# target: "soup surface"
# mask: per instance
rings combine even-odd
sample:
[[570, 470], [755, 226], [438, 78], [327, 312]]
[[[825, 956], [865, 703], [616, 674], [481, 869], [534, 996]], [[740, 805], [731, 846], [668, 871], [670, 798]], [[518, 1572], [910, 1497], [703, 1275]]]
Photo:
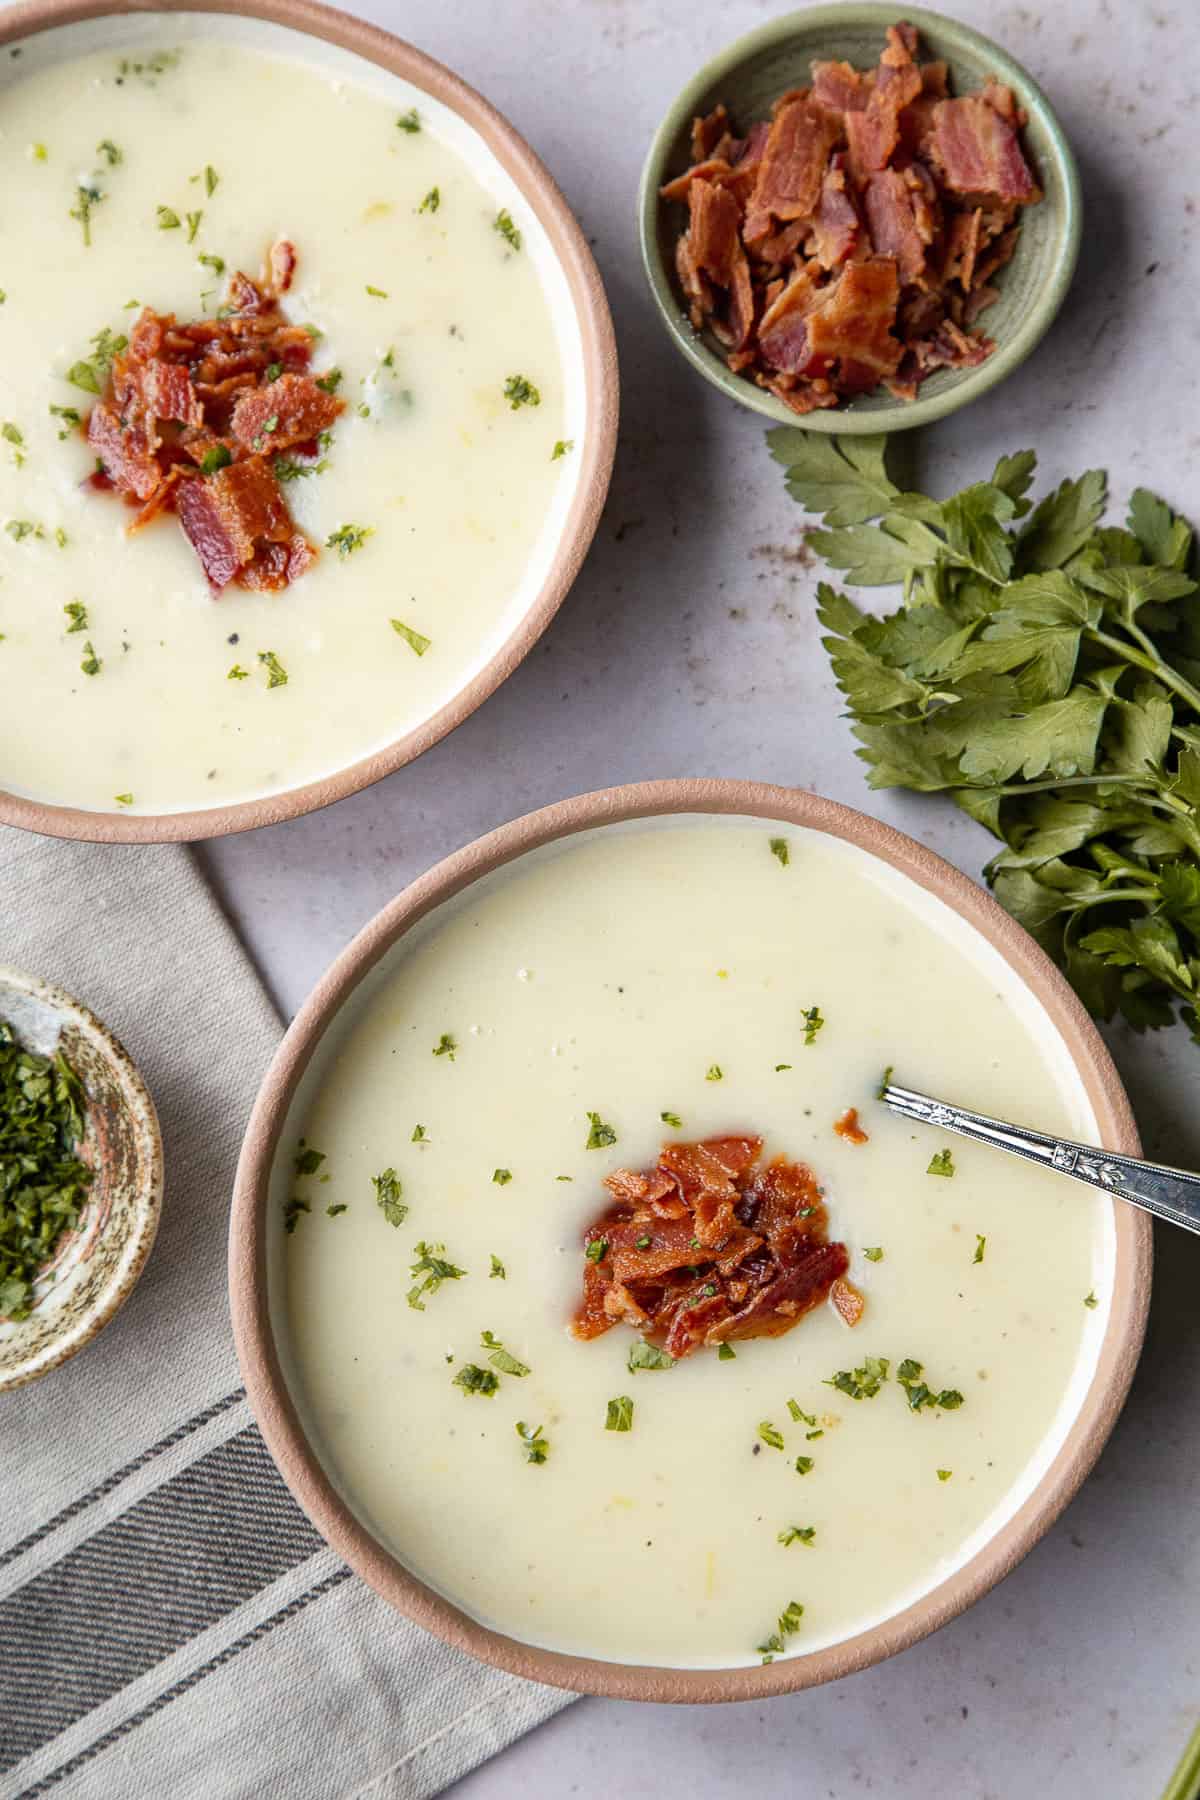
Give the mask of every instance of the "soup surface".
[[[1059, 1039], [998, 956], [948, 909], [860, 851], [817, 833], [752, 820], [691, 819], [593, 831], [501, 870], [434, 915], [399, 945], [337, 1041], [328, 1038], [294, 1107], [273, 1205], [293, 1213], [275, 1278], [285, 1283], [290, 1379], [328, 1467], [355, 1509], [412, 1569], [479, 1619], [517, 1638], [598, 1657], [677, 1666], [728, 1666], [824, 1646], [897, 1611], [957, 1567], [1025, 1494], [1051, 1458], [1092, 1370], [1106, 1315], [1113, 1249], [1110, 1207], [1084, 1190], [887, 1115], [874, 1097], [887, 1064], [904, 1083], [1085, 1138], [1094, 1122]], [[768, 1152], [809, 1163], [825, 1191], [831, 1236], [845, 1241], [866, 1314], [852, 1330], [826, 1304], [782, 1336], [736, 1343], [733, 1358], [705, 1348], [663, 1369], [629, 1369], [638, 1334], [624, 1324], [587, 1343], [568, 1333], [581, 1288], [586, 1228], [608, 1202], [603, 1176], [653, 1164], [663, 1140], [761, 1132]], [[936, 1398], [956, 1389], [962, 1403], [912, 1405], [910, 1360]], [[849, 1143], [832, 1126], [853, 1105], [870, 1141]], [[542, 1432], [546, 1460], [531, 1461], [517, 1424]], [[608, 1429], [609, 1402], [633, 1401], [629, 1429]], [[465, 1364], [499, 1376], [495, 1393], [472, 1391]], [[377, 1202], [372, 1180], [391, 1171], [403, 1188], [384, 1187], [395, 1225]], [[292, 1176], [300, 1135], [320, 1165]], [[508, 1373], [484, 1333], [529, 1373]]]
[[[17, 60], [0, 52], [0, 349], [4, 370], [0, 448], [0, 655], [6, 706], [0, 730], [0, 786], [37, 799], [93, 809], [168, 812], [245, 800], [322, 777], [390, 743], [436, 714], [503, 643], [541, 586], [574, 484], [577, 399], [567, 395], [558, 329], [570, 306], [547, 240], [490, 154], [459, 119], [413, 88], [330, 49], [314, 65], [244, 43], [189, 36], [185, 21], [178, 36], [58, 61], [35, 39]], [[291, 320], [319, 330], [312, 372], [339, 370], [346, 409], [311, 472], [284, 480], [286, 502], [320, 557], [295, 585], [275, 594], [229, 587], [214, 600], [195, 552], [170, 513], [128, 537], [129, 507], [85, 484], [95, 459], [71, 413], [85, 417], [96, 396], [70, 377], [126, 333], [144, 305], [187, 321], [213, 316], [236, 269], [257, 277], [271, 243], [292, 241], [299, 265], [283, 304]], [[504, 388], [516, 376], [537, 394], [514, 407]]]

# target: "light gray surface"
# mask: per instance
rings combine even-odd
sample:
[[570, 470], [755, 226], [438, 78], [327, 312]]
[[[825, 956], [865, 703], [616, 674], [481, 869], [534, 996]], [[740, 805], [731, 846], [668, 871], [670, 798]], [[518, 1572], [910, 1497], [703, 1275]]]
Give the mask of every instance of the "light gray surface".
[[[622, 362], [624, 422], [612, 497], [588, 566], [555, 625], [515, 677], [471, 721], [414, 767], [323, 814], [208, 848], [203, 860], [283, 1010], [292, 1012], [334, 953], [405, 882], [445, 853], [516, 813], [588, 788], [662, 775], [734, 774], [808, 786], [895, 822], [976, 875], [988, 851], [985, 836], [944, 802], [867, 793], [813, 624], [813, 572], [800, 556], [799, 519], [762, 444], [763, 424], [711, 393], [669, 348], [644, 290], [634, 236], [634, 198], [640, 158], [661, 110], [703, 59], [777, 9], [749, 0], [562, 0], [553, 9], [530, 0], [382, 0], [361, 10], [452, 65], [507, 113], [552, 167], [593, 240], [616, 319]], [[1155, 1800], [1200, 1708], [1200, 1528], [1200, 1323], [1195, 1299], [1200, 1249], [1181, 1234], [1163, 1234], [1149, 1347], [1122, 1425], [1078, 1502], [1010, 1580], [943, 1633], [889, 1664], [823, 1691], [729, 1709], [646, 1709], [586, 1700], [461, 1783], [457, 1800], [566, 1795], [785, 1794], [914, 1800], [939, 1791], [963, 1800]], [[1060, 321], [1030, 364], [991, 396], [920, 437], [918, 469], [936, 489], [986, 474], [998, 452], [1036, 445], [1051, 481], [1093, 463], [1108, 467], [1119, 499], [1141, 481], [1195, 513], [1197, 317], [1195, 108], [1198, 64], [1192, 7], [1070, 0], [1045, 10], [957, 0], [956, 12], [1005, 44], [1048, 90], [1080, 155], [1088, 210], [1081, 270]], [[1122, 1030], [1112, 1036], [1152, 1156], [1200, 1166], [1199, 1052], [1180, 1032], [1140, 1041]]]

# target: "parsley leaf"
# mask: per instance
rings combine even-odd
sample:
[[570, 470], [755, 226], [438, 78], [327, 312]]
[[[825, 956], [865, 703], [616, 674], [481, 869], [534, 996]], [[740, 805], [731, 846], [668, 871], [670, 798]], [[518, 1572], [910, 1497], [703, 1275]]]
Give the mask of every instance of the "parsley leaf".
[[497, 1393], [500, 1383], [496, 1374], [473, 1363], [469, 1363], [464, 1365], [452, 1379], [453, 1384], [460, 1387], [466, 1395], [479, 1394], [489, 1397]]
[[411, 135], [419, 132], [421, 128], [418, 110], [414, 106], [406, 113], [398, 117], [396, 121], [397, 128], [407, 134]]
[[927, 1169], [927, 1173], [931, 1175], [949, 1178], [956, 1174], [952, 1153], [949, 1148], [944, 1148], [933, 1155]]
[[630, 1372], [669, 1370], [675, 1366], [675, 1359], [653, 1345], [642, 1340], [630, 1347], [627, 1365]]
[[489, 1279], [506, 1279], [506, 1269], [504, 1263], [493, 1252], [490, 1257], [491, 1265]]
[[802, 1009], [801, 1016], [804, 1028], [804, 1045], [809, 1046], [815, 1044], [818, 1033], [823, 1027], [826, 1021], [821, 1014], [819, 1006], [813, 1006], [807, 1009]]
[[481, 1346], [491, 1353], [488, 1359], [491, 1365], [503, 1373], [516, 1377], [524, 1377], [530, 1373], [529, 1367], [512, 1355], [498, 1339], [488, 1330], [484, 1330], [481, 1335]]
[[406, 641], [418, 657], [422, 657], [430, 647], [432, 640], [418, 632], [413, 628], [396, 619], [390, 621], [394, 631]]
[[268, 675], [267, 689], [272, 689], [286, 684], [288, 680], [288, 674], [273, 651], [258, 651], [257, 656], [257, 661], [266, 668]]
[[494, 228], [501, 236], [514, 252], [521, 250], [522, 240], [521, 234], [515, 225], [510, 213], [506, 210], [502, 209], [497, 215], [494, 221]]
[[792, 1525], [782, 1530], [777, 1534], [777, 1541], [786, 1548], [795, 1543], [811, 1546], [814, 1540], [816, 1530], [815, 1526], [800, 1527]]
[[371, 1177], [377, 1203], [388, 1223], [397, 1229], [408, 1216], [409, 1207], [402, 1199], [402, 1185], [394, 1168], [389, 1167], [378, 1175]]
[[441, 1244], [432, 1245], [421, 1241], [415, 1247], [416, 1260], [411, 1264], [410, 1273], [415, 1277], [423, 1277], [406, 1293], [409, 1306], [416, 1310], [425, 1310], [424, 1301], [425, 1296], [435, 1294], [444, 1281], [461, 1279], [467, 1272], [444, 1259], [445, 1246]]
[[782, 1451], [784, 1447], [784, 1439], [782, 1433], [769, 1421], [760, 1421], [757, 1428], [757, 1434], [760, 1440], [769, 1447]]
[[506, 379], [503, 390], [504, 398], [509, 401], [511, 410], [517, 410], [524, 405], [537, 406], [541, 403], [540, 390], [525, 377], [521, 375], [513, 375]]
[[660, 1121], [673, 1129], [681, 1129], [683, 1122], [681, 1116], [675, 1112], [663, 1110], [660, 1114]]
[[790, 861], [790, 850], [788, 840], [780, 837], [774, 837], [769, 840], [769, 847], [771, 854], [775, 856], [782, 866], [787, 867]]
[[825, 1382], [854, 1400], [875, 1397], [888, 1377], [890, 1366], [889, 1358], [866, 1356], [863, 1364], [852, 1371], [839, 1371]]
[[590, 1111], [586, 1114], [589, 1122], [589, 1131], [585, 1146], [589, 1150], [609, 1147], [617, 1142], [617, 1134], [614, 1128], [603, 1120], [597, 1112]]
[[932, 1409], [955, 1410], [963, 1404], [964, 1397], [960, 1391], [954, 1389], [932, 1390], [923, 1379], [923, 1364], [907, 1357], [899, 1365], [896, 1372], [896, 1380], [904, 1391], [910, 1411], [918, 1412], [926, 1408]]
[[374, 528], [352, 524], [344, 524], [328, 535], [325, 546], [336, 550], [344, 559], [362, 548], [368, 538], [374, 534]]
[[532, 1429], [523, 1421], [518, 1421], [515, 1428], [523, 1446], [526, 1462], [536, 1465], [544, 1464], [549, 1453], [549, 1441], [545, 1437], [541, 1426]]
[[632, 1428], [634, 1409], [634, 1400], [628, 1396], [620, 1396], [608, 1401], [606, 1415], [605, 1430], [619, 1432], [628, 1432]]

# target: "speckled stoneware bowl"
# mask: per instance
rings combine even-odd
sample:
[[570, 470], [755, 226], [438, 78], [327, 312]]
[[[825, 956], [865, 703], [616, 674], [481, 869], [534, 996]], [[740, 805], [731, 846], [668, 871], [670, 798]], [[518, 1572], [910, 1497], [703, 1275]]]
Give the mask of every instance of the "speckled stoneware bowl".
[[153, 1244], [159, 1222], [163, 1185], [162, 1141], [152, 1099], [127, 1051], [93, 1013], [61, 989], [14, 969], [0, 967], [0, 1019], [11, 1027], [22, 1047], [46, 1056], [61, 1051], [80, 1078], [86, 1094], [86, 1134], [79, 1154], [96, 1172], [78, 1229], [62, 1237], [56, 1256], [37, 1281], [35, 1303], [28, 1317], [18, 1321], [0, 1319], [0, 1391], [26, 1383], [60, 1365], [91, 1341], [120, 1308], [135, 1285]]
[[1094, 1117], [1097, 1141], [1114, 1150], [1140, 1155], [1136, 1127], [1115, 1068], [1095, 1026], [1067, 982], [1029, 935], [980, 887], [922, 845], [865, 815], [807, 792], [740, 781], [690, 779], [647, 783], [580, 796], [511, 822], [444, 860], [389, 903], [336, 960], [297, 1015], [264, 1079], [243, 1144], [230, 1220], [231, 1314], [247, 1393], [268, 1447], [298, 1502], [334, 1549], [392, 1605], [455, 1647], [517, 1675], [586, 1693], [662, 1703], [754, 1700], [840, 1678], [906, 1648], [953, 1618], [1005, 1576], [1048, 1529], [1090, 1470], [1120, 1412], [1137, 1361], [1149, 1302], [1151, 1235], [1149, 1215], [1113, 1199], [1114, 1258], [1110, 1308], [1090, 1380], [1078, 1396], [1049, 1462], [1022, 1502], [996, 1519], [976, 1549], [913, 1603], [839, 1642], [759, 1666], [722, 1668], [643, 1666], [564, 1653], [520, 1641], [486, 1625], [417, 1577], [353, 1504], [320, 1454], [288, 1345], [283, 1208], [293, 1167], [292, 1150], [313, 1085], [325, 1078], [343, 1041], [410, 947], [406, 941], [432, 914], [499, 869], [581, 832], [633, 830], [641, 820], [679, 815], [726, 814], [785, 822], [855, 845], [949, 907], [1026, 985], [1073, 1067]]
[[[1077, 260], [1081, 229], [1081, 191], [1074, 156], [1045, 95], [1020, 65], [978, 31], [939, 14], [894, 3], [826, 5], [781, 15], [737, 40], [703, 67], [672, 104], [654, 138], [644, 166], [639, 197], [639, 226], [643, 260], [653, 296], [671, 339], [695, 368], [728, 396], [780, 423], [820, 432], [844, 434], [908, 428], [945, 416], [992, 388], [1028, 356], [1048, 328], [1065, 297]], [[863, 69], [877, 65], [887, 27], [904, 18], [918, 28], [921, 60], [942, 58], [949, 64], [952, 95], [978, 91], [992, 74], [1011, 88], [1029, 117], [1022, 136], [1045, 198], [1025, 211], [1016, 253], [997, 281], [1002, 296], [983, 316], [982, 327], [998, 344], [993, 356], [976, 368], [935, 371], [911, 403], [878, 390], [829, 410], [799, 416], [749, 379], [730, 372], [716, 338], [693, 332], [674, 271], [675, 244], [686, 223], [686, 206], [661, 201], [660, 186], [687, 170], [691, 121], [723, 100], [739, 125], [768, 116], [771, 102], [787, 89], [809, 84], [812, 60], [844, 59]]]

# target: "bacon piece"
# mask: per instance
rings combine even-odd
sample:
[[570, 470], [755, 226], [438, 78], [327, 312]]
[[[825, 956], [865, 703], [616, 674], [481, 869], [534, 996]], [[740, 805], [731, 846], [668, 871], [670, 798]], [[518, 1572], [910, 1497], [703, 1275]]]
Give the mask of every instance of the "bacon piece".
[[711, 156], [715, 145], [729, 132], [729, 114], [724, 104], [718, 104], [708, 115], [695, 117], [691, 129], [691, 154], [694, 162], [700, 163]]
[[840, 152], [833, 156], [823, 179], [821, 192], [813, 222], [812, 235], [805, 249], [827, 270], [832, 270], [848, 259], [857, 247], [861, 226], [858, 211], [850, 192], [847, 179], [847, 157]]
[[778, 1336], [791, 1329], [803, 1314], [815, 1308], [826, 1298], [832, 1285], [849, 1268], [849, 1255], [844, 1243], [823, 1243], [815, 1246], [793, 1265], [757, 1291], [747, 1305], [707, 1332], [705, 1342], [715, 1344], [760, 1336]]
[[869, 1141], [869, 1136], [860, 1123], [857, 1108], [851, 1107], [838, 1117], [833, 1126], [834, 1133], [850, 1144], [860, 1145]]
[[743, 345], [753, 325], [754, 302], [746, 254], [739, 235], [740, 211], [737, 201], [729, 192], [708, 182], [693, 181], [688, 192], [690, 215], [687, 256], [692, 270], [727, 292], [727, 315], [722, 320], [714, 310], [709, 317], [719, 335], [735, 349]]
[[901, 174], [890, 168], [871, 175], [865, 189], [865, 211], [872, 244], [877, 255], [895, 258], [901, 281], [905, 284], [918, 283], [925, 269], [926, 250], [933, 236], [928, 207], [922, 206], [923, 220], [917, 212], [923, 198], [910, 180], [911, 171]]
[[921, 90], [899, 113], [900, 142], [910, 154], [924, 158], [927, 156], [927, 143], [933, 127], [933, 113], [937, 103], [948, 96], [948, 65], [941, 60], [920, 64]]
[[810, 345], [815, 355], [849, 359], [875, 371], [877, 379], [896, 370], [903, 348], [891, 333], [900, 293], [896, 264], [889, 259], [881, 259], [849, 264], [838, 278], [828, 299], [810, 313], [807, 324]]
[[861, 112], [867, 105], [874, 77], [864, 75], [846, 61], [813, 62], [811, 95], [814, 102], [832, 112]]
[[311, 376], [284, 374], [265, 387], [254, 388], [240, 395], [232, 409], [232, 432], [242, 445], [256, 453], [269, 455], [314, 437], [331, 426], [344, 410], [345, 402], [321, 389]]
[[120, 491], [144, 501], [154, 494], [163, 477], [156, 455], [161, 442], [153, 418], [133, 395], [124, 414], [103, 399], [92, 408], [88, 423], [88, 441], [113, 486]]
[[797, 271], [763, 316], [759, 326], [758, 339], [763, 358], [772, 368], [795, 374], [806, 373], [812, 360], [806, 322], [808, 315], [821, 298], [821, 291], [810, 270], [806, 268]]
[[1001, 200], [1028, 204], [1042, 197], [1023, 155], [1014, 124], [982, 96], [972, 95], [938, 102], [933, 111], [931, 153], [946, 186], [957, 193], [996, 196]]
[[950, 221], [946, 239], [942, 270], [943, 285], [957, 280], [964, 291], [969, 292], [974, 282], [974, 272], [979, 251], [982, 214], [981, 209], [975, 208], [954, 214]]
[[866, 1307], [866, 1300], [860, 1290], [847, 1278], [840, 1276], [832, 1283], [829, 1294], [830, 1302], [846, 1324], [852, 1328], [860, 1322]]
[[253, 591], [281, 591], [299, 579], [315, 559], [317, 553], [313, 545], [300, 532], [296, 532], [287, 543], [269, 543], [258, 546], [252, 559], [241, 570], [237, 578], [241, 586]]
[[839, 118], [813, 102], [811, 98], [802, 95], [781, 108], [771, 126], [747, 212], [744, 235], [748, 241], [768, 234], [773, 218], [782, 222], [811, 218], [817, 206], [827, 160], [842, 132]]
[[900, 114], [922, 92], [922, 77], [913, 60], [915, 37], [908, 26], [890, 27], [866, 108], [845, 114], [845, 126], [851, 167], [858, 182], [863, 183], [871, 173], [885, 168], [900, 142]]
[[722, 178], [733, 174], [733, 166], [724, 159], [708, 159], [690, 167], [681, 175], [660, 187], [660, 197], [671, 202], [687, 202], [690, 187], [693, 181], [709, 182], [719, 185]]
[[289, 240], [281, 239], [273, 244], [268, 257], [269, 283], [270, 291], [277, 297], [287, 292], [291, 286], [297, 262], [295, 248]]
[[198, 555], [214, 593], [222, 591], [253, 559], [260, 544], [290, 545], [296, 530], [273, 472], [262, 457], [253, 456], [222, 469], [210, 478], [191, 477], [179, 486], [176, 504], [183, 528]]

